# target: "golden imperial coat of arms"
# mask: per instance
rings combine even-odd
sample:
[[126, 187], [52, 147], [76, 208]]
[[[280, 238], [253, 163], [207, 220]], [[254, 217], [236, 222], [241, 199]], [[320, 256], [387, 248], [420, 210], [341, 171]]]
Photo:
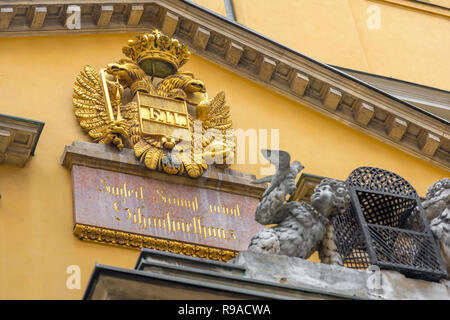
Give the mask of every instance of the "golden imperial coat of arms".
[[149, 169], [177, 175], [185, 175], [195, 178], [201, 176], [210, 164], [225, 166], [232, 162], [235, 146], [229, 107], [225, 105], [225, 95], [222, 91], [213, 98], [209, 99], [203, 82], [195, 78], [192, 73], [178, 71], [187, 62], [190, 55], [188, 47], [156, 30], [150, 33], [138, 35], [135, 39], [128, 41], [128, 45], [123, 48], [123, 53], [128, 57], [97, 71], [87, 65], [77, 78], [74, 87], [73, 101], [75, 114], [81, 126], [95, 142], [114, 145], [121, 151], [123, 147], [133, 148], [136, 156]]

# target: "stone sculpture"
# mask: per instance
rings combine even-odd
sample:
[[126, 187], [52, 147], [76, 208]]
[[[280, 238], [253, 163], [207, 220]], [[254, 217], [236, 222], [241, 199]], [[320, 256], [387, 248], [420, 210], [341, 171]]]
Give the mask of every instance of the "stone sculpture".
[[430, 228], [434, 236], [438, 241], [442, 257], [448, 273], [450, 274], [450, 178], [445, 178], [436, 182], [429, 188], [426, 196], [426, 200], [422, 204], [426, 214], [427, 218], [430, 222]]
[[[250, 251], [292, 256], [307, 259], [318, 247], [325, 234], [331, 217], [346, 210], [350, 198], [343, 182], [331, 179], [323, 179], [319, 185], [315, 187], [315, 192], [311, 198], [311, 205], [304, 202], [286, 201], [287, 196], [292, 196], [296, 188], [295, 179], [303, 167], [298, 161], [290, 163], [290, 155], [285, 151], [261, 150], [262, 154], [277, 168], [275, 175], [253, 181], [253, 183], [260, 183], [271, 182], [270, 186], [264, 193], [261, 201], [256, 208], [255, 220], [264, 225], [276, 224], [276, 226], [261, 229], [251, 240], [249, 247]], [[321, 255], [331, 261], [339, 260], [329, 251], [325, 252]], [[333, 247], [328, 243], [323, 248]], [[331, 235], [328, 240], [332, 241]]]

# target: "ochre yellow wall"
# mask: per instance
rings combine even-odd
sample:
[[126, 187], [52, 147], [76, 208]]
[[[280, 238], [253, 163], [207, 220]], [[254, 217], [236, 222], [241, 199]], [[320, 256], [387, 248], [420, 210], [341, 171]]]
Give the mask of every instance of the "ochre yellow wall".
[[[83, 66], [88, 63], [97, 68], [122, 57], [121, 48], [129, 37], [125, 35], [96, 37], [91, 36], [0, 38], [0, 94], [2, 98], [0, 104], [0, 113], [43, 121], [45, 125], [34, 156], [24, 169], [8, 165], [0, 165], [0, 242], [2, 257], [0, 264], [0, 299], [80, 299], [96, 262], [120, 267], [133, 268], [138, 256], [138, 251], [82, 242], [73, 236], [72, 200], [70, 172], [59, 164], [65, 145], [71, 145], [73, 140], [90, 141], [80, 128], [73, 114], [72, 99], [73, 82]], [[67, 290], [66, 285], [66, 270], [69, 265], [79, 265], [81, 269], [81, 278], [83, 286], [81, 290]]]
[[425, 2], [429, 2], [429, 3], [438, 5], [443, 6], [449, 8], [450, 8], [450, 0], [422, 0]]
[[[450, 72], [450, 19], [432, 13], [394, 5], [385, 1], [365, 0], [284, 0], [271, 1], [251, 0], [233, 0], [237, 21], [251, 29], [300, 52], [325, 63], [395, 78], [443, 89], [450, 90], [449, 76]], [[380, 7], [380, 30], [370, 30], [367, 26], [367, 21], [372, 13], [367, 13], [367, 8], [374, 5]], [[193, 0], [199, 4], [224, 15], [223, 0]], [[437, 0], [430, 3], [450, 6], [447, 0]]]
[[[129, 34], [106, 35], [0, 38], [0, 113], [43, 121], [45, 125], [34, 156], [24, 169], [4, 164], [0, 166], [0, 251], [2, 256], [0, 264], [0, 299], [80, 299], [96, 262], [119, 267], [133, 268], [139, 251], [79, 241], [72, 233], [73, 224], [71, 182], [69, 171], [59, 164], [65, 145], [70, 145], [74, 140], [91, 141], [79, 126], [72, 111], [72, 91], [74, 79], [86, 63], [97, 69], [122, 57], [121, 49], [133, 35]], [[433, 182], [446, 176], [447, 172], [360, 133], [303, 106], [287, 99], [194, 55], [184, 69], [192, 71], [205, 82], [210, 96], [222, 90], [226, 92], [235, 128], [280, 129], [280, 147], [291, 153], [293, 160], [300, 160], [306, 167], [306, 172], [341, 179], [345, 179], [352, 169], [364, 165], [375, 166], [394, 171], [409, 180], [422, 196]], [[67, 290], [66, 285], [66, 268], [70, 265], [81, 266], [82, 290]], [[259, 165], [234, 165], [234, 169], [249, 172], [260, 176]]]
[[224, 16], [226, 16], [226, 11], [225, 4], [224, 0], [196, 0], [192, 1], [200, 5]]

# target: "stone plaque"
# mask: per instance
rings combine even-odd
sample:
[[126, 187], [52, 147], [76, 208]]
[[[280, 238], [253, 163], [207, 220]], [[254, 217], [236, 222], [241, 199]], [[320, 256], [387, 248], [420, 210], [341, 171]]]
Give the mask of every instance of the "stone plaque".
[[254, 220], [254, 215], [259, 199], [251, 197], [161, 181], [122, 173], [74, 165], [72, 169], [72, 175], [74, 199], [74, 221], [76, 225], [81, 225], [157, 238], [236, 251], [247, 250], [250, 239], [262, 226]]

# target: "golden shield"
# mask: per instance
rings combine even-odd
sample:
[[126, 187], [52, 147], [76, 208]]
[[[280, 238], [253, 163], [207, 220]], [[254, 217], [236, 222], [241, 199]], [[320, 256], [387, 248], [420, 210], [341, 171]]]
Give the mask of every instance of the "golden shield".
[[[135, 97], [135, 101], [138, 103], [139, 113], [139, 122], [141, 131], [144, 136], [156, 136], [170, 138], [190, 137], [190, 132], [188, 112], [185, 101], [156, 96], [144, 93], [138, 92]], [[173, 134], [176, 129], [176, 135]]]

